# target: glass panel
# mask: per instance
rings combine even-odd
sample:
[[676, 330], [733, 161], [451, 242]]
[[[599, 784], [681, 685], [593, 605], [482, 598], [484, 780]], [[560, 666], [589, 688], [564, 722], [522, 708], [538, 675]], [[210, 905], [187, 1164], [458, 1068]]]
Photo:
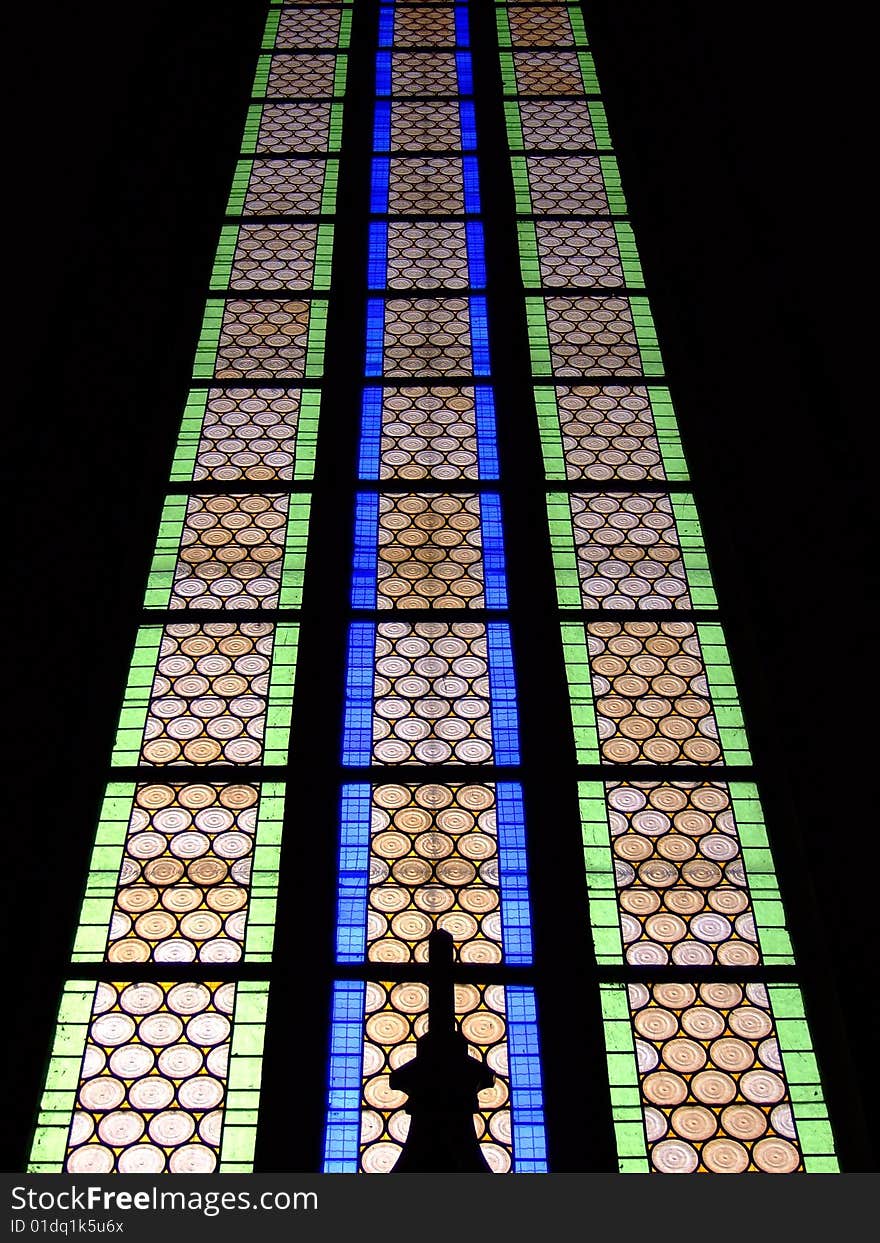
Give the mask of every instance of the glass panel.
[[[753, 966], [761, 962], [755, 918], [731, 790], [725, 782], [608, 782], [605, 787], [622, 937], [626, 950], [626, 961], [633, 965], [656, 966], [671, 962], [679, 966]], [[755, 873], [765, 898], [768, 874]]]
[[301, 378], [305, 375], [306, 355], [311, 303], [301, 301], [244, 300], [227, 301], [224, 306], [214, 375], [219, 379], [264, 379]]
[[393, 39], [396, 46], [433, 47], [454, 46], [456, 42], [455, 10], [452, 5], [441, 7], [430, 7], [407, 9], [397, 9], [394, 13]]
[[344, 758], [347, 765], [518, 763], [519, 757], [513, 670], [509, 630], [505, 623], [355, 623], [350, 630]]
[[592, 676], [602, 759], [609, 763], [668, 763], [720, 764], [722, 753], [696, 626], [688, 622], [598, 622], [587, 625]]
[[[547, 418], [555, 421], [561, 433], [561, 451], [564, 458], [564, 477], [571, 480], [586, 478], [596, 480], [613, 479], [638, 480], [667, 478], [651, 405], [657, 396], [642, 386], [603, 385], [558, 386], [547, 393], [550, 399]], [[660, 413], [666, 420], [670, 417], [665, 408]]]
[[[312, 457], [317, 418], [317, 395], [297, 389], [263, 388], [212, 388], [206, 393], [197, 391], [192, 395], [173, 477], [179, 479], [231, 481], [244, 480], [256, 481], [289, 480], [294, 477], [294, 462]], [[189, 471], [184, 468], [184, 456], [190, 465]], [[183, 452], [191, 444], [190, 454]]]
[[413, 222], [404, 224], [390, 223], [387, 228], [387, 287], [393, 289], [466, 289], [473, 283], [469, 277], [467, 227], [464, 223]]
[[803, 1171], [804, 1166], [768, 993], [765, 985], [712, 982], [697, 983], [630, 984], [628, 990], [638, 1061], [646, 1133], [652, 1166], [657, 1173], [789, 1173]]
[[539, 221], [535, 223], [542, 285], [562, 287], [593, 287], [618, 288], [625, 284], [624, 276], [614, 223], [610, 221], [583, 222]]
[[458, 94], [458, 75], [455, 55], [451, 53], [432, 52], [428, 53], [394, 53], [391, 57], [391, 90], [394, 96], [422, 96], [427, 95], [454, 96]]
[[116, 962], [193, 962], [233, 962], [241, 959], [246, 925], [260, 787], [255, 785], [159, 784], [139, 784], [130, 817], [109, 933], [108, 960]]
[[229, 288], [237, 290], [306, 290], [312, 287], [318, 236], [318, 224], [297, 223], [293, 224], [242, 224], [239, 229], [234, 254]]
[[241, 209], [243, 215], [312, 215], [320, 212], [327, 162], [320, 160], [267, 160], [255, 159], [252, 164], [246, 192]]
[[394, 298], [386, 302], [384, 328], [384, 373], [389, 376], [456, 375], [474, 374], [474, 368], [471, 345], [470, 301], [460, 298], [408, 300]]
[[282, 55], [272, 56], [266, 91], [267, 96], [278, 98], [306, 98], [311, 97], [324, 98], [333, 96], [336, 65], [336, 57], [332, 55]]
[[458, 159], [391, 159], [387, 207], [391, 214], [413, 215], [421, 213], [434, 215], [461, 214], [465, 210], [462, 160]]
[[275, 47], [279, 49], [286, 48], [331, 48], [337, 45], [340, 26], [341, 9], [320, 7], [295, 10], [281, 8]]
[[550, 52], [518, 52], [513, 54], [517, 89], [520, 96], [537, 95], [582, 95], [584, 90], [580, 66], [575, 52], [554, 51]]
[[536, 7], [513, 8], [509, 10], [508, 22], [512, 41], [515, 46], [539, 46], [548, 47], [571, 44], [574, 40], [568, 9], [563, 6], [544, 6]]
[[439, 608], [486, 607], [483, 580], [481, 524], [481, 498], [476, 495], [393, 494], [379, 497], [378, 608], [434, 607]]
[[[523, 100], [518, 104], [525, 149], [546, 149], [577, 150], [583, 148], [594, 149], [596, 145], [589, 109], [584, 99], [548, 100], [539, 102]], [[579, 83], [577, 90], [583, 90]]]
[[545, 304], [553, 374], [560, 376], [603, 375], [636, 376], [644, 373], [629, 300], [615, 297], [595, 298], [573, 298], [555, 297], [546, 299]]
[[267, 494], [196, 494], [187, 498], [183, 530], [176, 562], [170, 608], [278, 608], [290, 499], [289, 495]]
[[[367, 422], [374, 406], [380, 406], [381, 430], [376, 456], [381, 452], [380, 477], [384, 479], [476, 479], [480, 477], [480, 462], [486, 458], [482, 452], [478, 461], [478, 420], [473, 386], [457, 387], [412, 387], [368, 390], [364, 412], [364, 437], [373, 433]], [[376, 478], [376, 465], [366, 466], [364, 444], [362, 439], [362, 478]], [[487, 404], [488, 390], [482, 390], [482, 406]], [[489, 439], [494, 439], [494, 427], [488, 430]]]
[[428, 935], [439, 926], [453, 936], [457, 960], [469, 963], [531, 963], [531, 935], [526, 869], [522, 793], [513, 782], [481, 785], [414, 785], [346, 786], [343, 791], [337, 955], [340, 962], [393, 962], [426, 961]]
[[[453, 151], [461, 149], [463, 145], [459, 104], [454, 101], [433, 100], [429, 102], [410, 101], [404, 102], [392, 101], [390, 111], [390, 149], [396, 151]], [[388, 149], [377, 144], [377, 150]], [[471, 142], [466, 145], [470, 148], [475, 144]]]
[[532, 209], [535, 213], [572, 214], [605, 214], [610, 211], [605, 189], [602, 166], [598, 157], [573, 156], [552, 158], [528, 157], [527, 170]]
[[236, 984], [99, 983], [96, 988], [65, 1161], [64, 1172], [76, 1174], [139, 1173], [210, 1173], [217, 1167], [220, 1150]]
[[332, 106], [329, 102], [304, 102], [289, 104], [265, 104], [262, 108], [261, 119], [256, 150], [267, 153], [318, 152], [327, 150]]
[[262, 762], [269, 679], [275, 629], [269, 622], [215, 622], [203, 624], [175, 624], [164, 627], [156, 671], [149, 697], [145, 732], [138, 762], [153, 765], [182, 764], [254, 764]]

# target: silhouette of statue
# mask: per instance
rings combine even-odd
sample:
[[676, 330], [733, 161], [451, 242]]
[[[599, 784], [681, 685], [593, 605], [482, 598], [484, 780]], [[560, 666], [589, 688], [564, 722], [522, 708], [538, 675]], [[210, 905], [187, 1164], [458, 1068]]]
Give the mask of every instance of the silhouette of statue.
[[454, 1015], [454, 985], [452, 976], [453, 938], [446, 932], [436, 929], [429, 938], [429, 961], [432, 969], [429, 996], [428, 1031], [417, 1040], [417, 1057], [391, 1073], [389, 1081], [391, 1088], [408, 1094], [405, 1111], [411, 1115], [411, 1125], [406, 1143], [392, 1173], [457, 1172], [491, 1173], [482, 1153], [473, 1124], [473, 1115], [478, 1109], [477, 1092], [493, 1085], [494, 1075], [483, 1062], [469, 1055], [467, 1041], [457, 1027]]

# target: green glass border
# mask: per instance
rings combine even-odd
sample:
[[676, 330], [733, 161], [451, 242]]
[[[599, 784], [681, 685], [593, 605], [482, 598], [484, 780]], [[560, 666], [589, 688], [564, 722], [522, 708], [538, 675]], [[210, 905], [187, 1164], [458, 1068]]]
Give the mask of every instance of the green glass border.
[[509, 150], [520, 152], [524, 151], [524, 142], [520, 115], [517, 102], [513, 99], [504, 99], [503, 105]]
[[241, 981], [237, 983], [233, 1019], [232, 1036], [218, 1168], [219, 1173], [252, 1174], [256, 1139], [269, 986], [267, 981]]
[[180, 553], [181, 540], [185, 523], [188, 497], [180, 493], [166, 497], [161, 515], [158, 535], [150, 568], [143, 605], [148, 609], [167, 609], [173, 588], [174, 576]]
[[728, 782], [744, 865], [747, 884], [754, 913], [759, 947], [764, 963], [772, 965], [793, 965], [795, 960], [788, 930], [757, 786], [753, 783], [733, 780]]
[[67, 980], [64, 985], [57, 1015], [52, 1047], [26, 1172], [37, 1174], [58, 1174], [62, 1172], [76, 1095], [96, 988], [95, 981]]
[[243, 958], [245, 962], [271, 962], [275, 930], [283, 824], [285, 808], [285, 786], [278, 782], [256, 783], [260, 789], [252, 871], [249, 892]]
[[[794, 965], [794, 961], [756, 786], [752, 783], [725, 781], [730, 794], [745, 874], [746, 890], [756, 926], [762, 966]], [[607, 800], [607, 787], [612, 778], [580, 781], [578, 786], [589, 904], [589, 914], [596, 960], [599, 965], [624, 965], [625, 959], [620, 927], [619, 899], [614, 874], [614, 863]], [[649, 779], [675, 782], [675, 772], [667, 769], [652, 773]], [[708, 772], [705, 780], [714, 780]]]
[[299, 631], [298, 623], [276, 625], [274, 636], [262, 764], [266, 766], [287, 764], [289, 752], [289, 744]]
[[[119, 876], [138, 782], [110, 782], [106, 789], [99, 820], [71, 960], [80, 963], [105, 961], [114, 903], [119, 884]], [[252, 875], [248, 888], [244, 950], [244, 962], [270, 961], [271, 957], [278, 889], [281, 834], [284, 814], [285, 790], [283, 784], [275, 782], [246, 781], [257, 788], [258, 799]]]
[[209, 285], [211, 291], [226, 291], [229, 287], [241, 225], [235, 224], [222, 227]]
[[578, 792], [583, 850], [588, 894], [589, 918], [596, 962], [600, 965], [619, 965], [624, 963], [624, 951], [620, 926], [620, 912], [607, 813], [606, 782], [597, 779], [578, 782]]
[[534, 398], [546, 480], [552, 481], [566, 481], [567, 473], [561, 429], [558, 413], [558, 405], [555, 386], [534, 386]]
[[309, 519], [311, 500], [311, 493], [292, 493], [289, 498], [286, 535], [279, 596], [279, 608], [300, 608], [302, 603], [303, 583], [308, 541]]
[[796, 984], [776, 983], [767, 985], [783, 1067], [798, 1135], [798, 1139], [807, 1173], [839, 1173], [839, 1165], [835, 1152], [834, 1141], [801, 993]]
[[716, 609], [718, 604], [712, 581], [704, 540], [693, 496], [689, 493], [672, 492], [670, 496], [670, 504], [673, 511], [677, 537], [685, 570], [692, 606], [695, 610]]
[[324, 298], [314, 298], [310, 303], [304, 373], [306, 378], [318, 378], [324, 374], [324, 357], [328, 310], [328, 301]]
[[738, 700], [735, 681], [721, 625], [713, 622], [697, 622], [696, 627], [710, 694], [710, 699], [718, 728], [723, 762], [728, 765], [750, 765], [751, 761], [741, 707]]
[[516, 224], [522, 281], [525, 288], [540, 288], [542, 283], [538, 253], [537, 233], [535, 223], [531, 220], [519, 220]]
[[568, 686], [577, 764], [600, 764], [599, 742], [585, 628], [583, 623], [562, 623], [561, 628], [563, 652]]
[[629, 299], [631, 313], [643, 369], [643, 374], [648, 377], [660, 376], [664, 375], [664, 367], [652, 314], [647, 296], [634, 294]]
[[549, 337], [544, 299], [539, 296], [525, 296], [525, 306], [532, 372], [535, 377], [552, 377], [552, 364]]
[[142, 626], [138, 630], [123, 699], [111, 761], [112, 768], [138, 764], [163, 630], [161, 625]]
[[634, 1041], [626, 983], [600, 983], [600, 996], [606, 1052], [607, 1071], [611, 1097], [613, 1121], [620, 1173], [650, 1173], [650, 1163], [648, 1155]]
[[105, 954], [114, 902], [136, 787], [136, 782], [112, 782], [107, 785], [102, 804], [76, 933], [71, 958], [73, 962], [101, 961]]
[[558, 605], [563, 609], [581, 609], [583, 604], [574, 540], [569, 493], [554, 492], [547, 495], [546, 502], [550, 538]]

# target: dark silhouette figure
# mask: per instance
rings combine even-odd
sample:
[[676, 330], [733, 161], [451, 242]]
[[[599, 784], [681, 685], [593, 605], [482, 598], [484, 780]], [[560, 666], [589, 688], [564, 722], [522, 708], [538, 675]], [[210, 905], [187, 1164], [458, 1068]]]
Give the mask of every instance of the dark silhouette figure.
[[466, 1039], [457, 1028], [454, 1015], [454, 986], [452, 977], [453, 939], [448, 933], [436, 929], [429, 938], [429, 960], [432, 970], [429, 998], [428, 1031], [417, 1040], [417, 1055], [413, 1060], [391, 1073], [389, 1081], [391, 1088], [407, 1094], [406, 1112], [412, 1117], [406, 1145], [391, 1172], [400, 1173], [448, 1172], [463, 1173], [491, 1173], [482, 1154], [473, 1123], [473, 1115], [478, 1109], [477, 1092], [493, 1085], [495, 1076], [482, 1062], [470, 1056]]

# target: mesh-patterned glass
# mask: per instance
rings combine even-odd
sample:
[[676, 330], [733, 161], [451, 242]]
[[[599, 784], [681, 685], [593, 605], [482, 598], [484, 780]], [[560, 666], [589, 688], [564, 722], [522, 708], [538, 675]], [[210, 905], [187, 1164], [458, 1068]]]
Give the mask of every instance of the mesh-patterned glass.
[[170, 605], [171, 609], [190, 608], [273, 608], [278, 606], [289, 502], [287, 494], [194, 494], [188, 498]]
[[597, 492], [570, 494], [569, 499], [582, 600], [585, 608], [642, 609], [691, 608], [692, 604], [670, 497], [662, 493]]
[[232, 962], [240, 960], [246, 924], [259, 788], [251, 784], [211, 785], [203, 783], [175, 784], [146, 783], [138, 785], [128, 828], [109, 934], [108, 959], [114, 962]]
[[64, 1166], [65, 1173], [87, 1175], [118, 1173], [210, 1173], [216, 1169], [221, 1141], [235, 984], [212, 983], [101, 983], [97, 984]]
[[479, 495], [459, 494], [387, 494], [379, 498], [378, 602], [379, 609], [424, 607], [443, 608], [485, 607]]
[[427, 939], [436, 927], [453, 936], [457, 958], [468, 963], [500, 963], [502, 951], [498, 848], [494, 784], [414, 785], [388, 784], [373, 787], [370, 847], [370, 884], [367, 920], [368, 959], [377, 962], [426, 961]]
[[721, 782], [610, 782], [606, 788], [622, 937], [630, 965], [660, 966], [671, 962], [679, 966], [751, 967], [760, 962], [754, 916], [729, 787]]
[[236, 388], [226, 390], [215, 388], [209, 391], [192, 477], [196, 481], [208, 479], [230, 481], [241, 480], [262, 481], [292, 479], [295, 444], [300, 406], [300, 390]]
[[762, 984], [668, 982], [630, 985], [628, 990], [637, 1050], [646, 1135], [653, 1169], [659, 1173], [793, 1173], [804, 1169], [767, 990]]
[[140, 759], [143, 763], [153, 765], [257, 764], [262, 759], [274, 625], [260, 622], [213, 622], [203, 624], [173, 624], [165, 627], [150, 699]]
[[476, 431], [474, 387], [419, 387], [383, 388], [380, 477], [384, 479], [475, 479], [479, 477]]
[[720, 764], [721, 750], [697, 629], [691, 622], [645, 622], [595, 622], [587, 625], [593, 687], [602, 758], [607, 763]]
[[225, 304], [216, 360], [215, 374], [217, 379], [271, 379], [302, 378], [304, 374], [310, 309], [309, 302], [297, 301], [232, 299]]
[[560, 386], [555, 390], [567, 479], [586, 478], [599, 481], [618, 478], [623, 480], [666, 479], [647, 391], [639, 386], [606, 385], [601, 387], [589, 385]]

